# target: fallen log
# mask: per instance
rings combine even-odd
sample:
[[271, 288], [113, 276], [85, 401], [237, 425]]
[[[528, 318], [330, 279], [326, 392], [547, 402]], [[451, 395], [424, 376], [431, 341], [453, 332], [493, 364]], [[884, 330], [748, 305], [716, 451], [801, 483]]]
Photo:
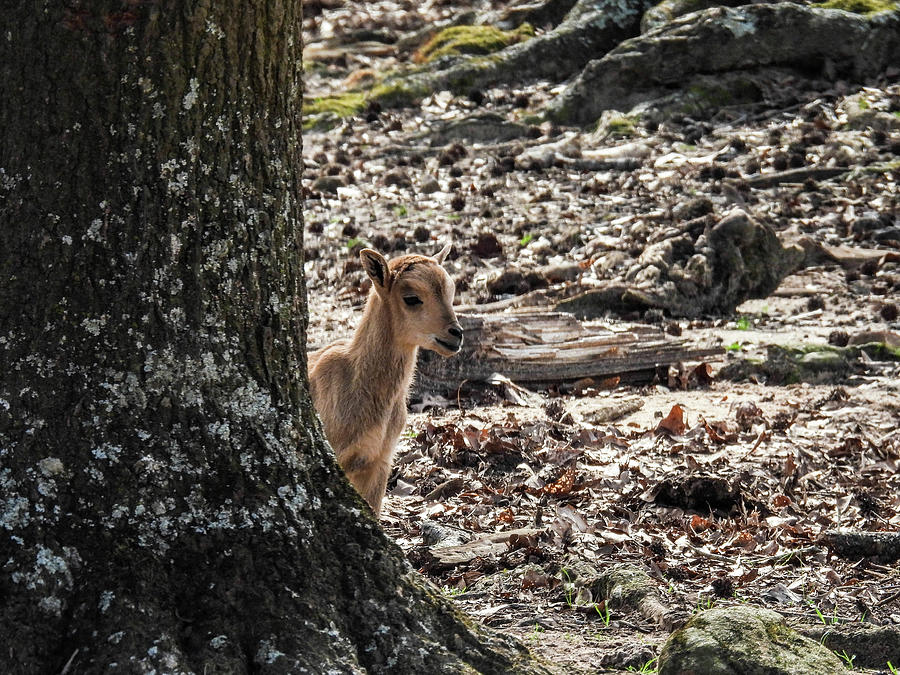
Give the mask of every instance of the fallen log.
[[847, 530], [833, 530], [824, 532], [819, 541], [826, 545], [832, 553], [842, 558], [853, 560], [864, 558], [869, 558], [876, 562], [883, 564], [891, 564], [900, 559], [900, 533], [892, 532], [870, 532]]
[[420, 351], [416, 389], [453, 395], [464, 382], [486, 382], [497, 372], [520, 385], [535, 388], [588, 378], [604, 379], [619, 375], [625, 381], [650, 381], [658, 368], [685, 361], [701, 360], [724, 353], [722, 347], [690, 345], [686, 340], [667, 337], [657, 327], [636, 325], [617, 328], [581, 322], [569, 313], [462, 314], [458, 316], [466, 336], [462, 353], [451, 359], [443, 359], [428, 351]]

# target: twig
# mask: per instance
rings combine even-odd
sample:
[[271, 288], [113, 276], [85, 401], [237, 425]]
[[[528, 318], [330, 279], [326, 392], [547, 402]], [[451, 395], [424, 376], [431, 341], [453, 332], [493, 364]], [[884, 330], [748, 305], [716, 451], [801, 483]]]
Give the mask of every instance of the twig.
[[80, 649], [76, 648], [64, 666], [59, 675], [67, 675], [69, 672], [72, 665]]
[[807, 179], [820, 180], [826, 180], [849, 172], [848, 167], [803, 167], [770, 174], [764, 174], [746, 179], [745, 183], [751, 187], [764, 189], [786, 183], [804, 183]]
[[735, 560], [731, 557], [713, 553], [701, 547], [698, 547], [688, 543], [688, 547], [697, 554], [703, 557], [725, 563], [731, 563]]
[[810, 546], [799, 549], [785, 552], [768, 556], [758, 557], [748, 556], [748, 562], [752, 562], [759, 565], [766, 564], [773, 562], [786, 562], [793, 558], [801, 558], [821, 553], [825, 551], [824, 547], [814, 546]]
[[878, 606], [882, 607], [890, 604], [899, 598], [900, 598], [900, 591], [898, 591], [884, 599], [879, 601]]

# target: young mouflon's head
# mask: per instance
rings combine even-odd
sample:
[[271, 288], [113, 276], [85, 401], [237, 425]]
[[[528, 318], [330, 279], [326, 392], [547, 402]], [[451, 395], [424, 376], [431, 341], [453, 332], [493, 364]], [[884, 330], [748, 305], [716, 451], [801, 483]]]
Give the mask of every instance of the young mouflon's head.
[[452, 247], [449, 243], [433, 257], [418, 255], [405, 255], [388, 261], [374, 249], [364, 249], [359, 253], [362, 264], [373, 285], [373, 290], [386, 305], [395, 321], [396, 337], [409, 346], [416, 346], [432, 350], [444, 356], [450, 356], [459, 352], [463, 342], [463, 332], [452, 306], [455, 293], [455, 284], [441, 265]]

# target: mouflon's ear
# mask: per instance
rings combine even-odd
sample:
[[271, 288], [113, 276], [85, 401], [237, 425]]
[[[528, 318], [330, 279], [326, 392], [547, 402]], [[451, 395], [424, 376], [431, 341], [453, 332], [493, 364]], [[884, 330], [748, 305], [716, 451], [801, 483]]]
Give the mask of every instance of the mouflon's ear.
[[388, 291], [390, 287], [391, 278], [386, 259], [379, 253], [372, 249], [367, 248], [360, 251], [360, 259], [366, 273], [372, 281], [373, 286], [378, 294], [382, 295]]
[[452, 244], [449, 243], [445, 246], [436, 254], [433, 257], [438, 264], [442, 264], [446, 258], [452, 248]]

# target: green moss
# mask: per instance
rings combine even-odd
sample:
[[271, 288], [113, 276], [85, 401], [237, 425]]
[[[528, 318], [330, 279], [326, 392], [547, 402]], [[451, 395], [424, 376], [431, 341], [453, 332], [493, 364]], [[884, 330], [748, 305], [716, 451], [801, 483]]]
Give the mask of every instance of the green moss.
[[883, 360], [900, 361], [900, 348], [890, 346], [884, 343], [875, 342], [861, 345], [855, 348], [864, 353], [870, 358], [876, 360]]
[[386, 107], [400, 107], [409, 105], [419, 98], [425, 96], [428, 92], [424, 86], [418, 85], [412, 80], [395, 79], [390, 81], [385, 81], [373, 87], [369, 95], [369, 100], [376, 100]]
[[898, 8], [898, 2], [887, 0], [827, 0], [826, 2], [818, 3], [815, 6], [820, 8], [841, 10], [859, 14], [869, 15], [884, 11], [895, 10]]
[[424, 87], [417, 85], [411, 80], [397, 78], [390, 81], [383, 80], [369, 89], [354, 91], [328, 96], [315, 98], [304, 102], [303, 109], [303, 129], [316, 128], [320, 129], [333, 127], [343, 118], [360, 114], [371, 101], [377, 101], [385, 107], [402, 107], [410, 104], [427, 93]]
[[627, 117], [615, 117], [609, 120], [606, 126], [607, 135], [615, 137], [631, 137], [635, 132], [635, 125], [634, 121]]
[[335, 95], [315, 98], [303, 103], [303, 117], [331, 113], [339, 117], [345, 117], [357, 114], [363, 109], [367, 101], [367, 95], [362, 92], [349, 92]]
[[705, 107], [710, 107], [717, 108], [734, 103], [734, 96], [729, 89], [722, 87], [693, 85], [687, 91], [687, 95], [698, 102]]
[[534, 28], [528, 24], [523, 24], [518, 28], [511, 31], [504, 31], [492, 26], [454, 26], [440, 31], [420, 48], [413, 57], [416, 62], [429, 62], [444, 56], [467, 54], [489, 54], [534, 36]]
[[892, 160], [894, 161], [873, 164], [863, 167], [861, 172], [869, 174], [880, 174], [897, 171], [900, 171], [900, 160]]

